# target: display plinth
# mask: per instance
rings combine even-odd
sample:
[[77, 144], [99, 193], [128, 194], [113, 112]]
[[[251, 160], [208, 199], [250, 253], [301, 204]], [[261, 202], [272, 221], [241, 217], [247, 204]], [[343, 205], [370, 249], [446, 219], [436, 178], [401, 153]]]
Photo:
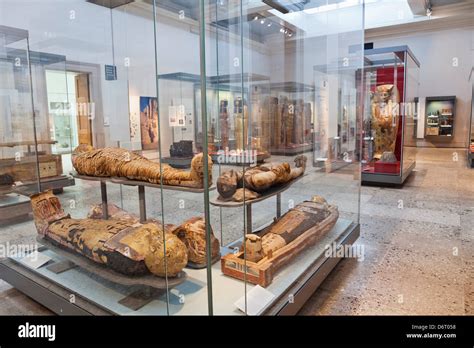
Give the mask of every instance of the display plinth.
[[[127, 315], [164, 315], [169, 314], [180, 315], [194, 315], [202, 312], [207, 296], [205, 269], [198, 270], [188, 269], [186, 272], [188, 276], [185, 282], [176, 286], [169, 293], [168, 313], [165, 294], [159, 295], [141, 307], [135, 310], [123, 304], [123, 299], [133, 295], [137, 291], [137, 287], [129, 287], [105, 280], [79, 267], [75, 267], [60, 273], [53, 272], [44, 266], [34, 270], [8, 257], [0, 262], [0, 278], [43, 305], [57, 314], [70, 315], [98, 314]], [[360, 234], [359, 226], [346, 219], [339, 219], [333, 229], [326, 234], [320, 242], [304, 250], [289, 264], [277, 273], [272, 283], [266, 289], [275, 295], [274, 301], [266, 304], [260, 314], [265, 315], [285, 315], [296, 314], [309, 297], [319, 286], [341, 259], [337, 257], [328, 257], [326, 251], [328, 245], [335, 245], [337, 249], [354, 243]], [[224, 275], [221, 271], [220, 263], [212, 265], [213, 285], [226, 290], [226, 296], [215, 298], [214, 314], [226, 314], [243, 315], [233, 304], [244, 295], [244, 282]], [[49, 249], [45, 248], [39, 251], [57, 263], [66, 260]], [[72, 304], [69, 299], [71, 294], [75, 295], [76, 301]], [[230, 245], [230, 251], [239, 246], [237, 242]], [[185, 295], [186, 302], [180, 301], [180, 295]], [[252, 289], [254, 285], [247, 284], [247, 292]], [[289, 294], [293, 295], [290, 302]]]
[[32, 211], [30, 201], [28, 197], [15, 193], [11, 192], [9, 193], [0, 195], [0, 221], [14, 221], [28, 216]]
[[169, 286], [171, 288], [180, 284], [186, 280], [187, 275], [183, 270], [175, 277], [162, 278], [151, 274], [133, 277], [121, 274], [111, 269], [92, 261], [85, 257], [63, 249], [57, 246], [53, 243], [44, 238], [37, 236], [36, 241], [59, 256], [64, 259], [70, 261], [74, 264], [86, 270], [95, 276], [100, 277], [108, 281], [127, 286], [147, 286], [158, 289], [165, 289]]
[[3, 185], [1, 186], [0, 187], [0, 198], [3, 195], [5, 195], [13, 192], [14, 188], [14, 186], [12, 185]]
[[396, 174], [392, 174], [378, 173], [374, 171], [362, 171], [362, 184], [379, 184], [398, 185], [402, 185], [406, 179], [416, 167], [416, 162], [414, 161], [408, 165], [404, 165], [403, 171], [401, 175]]
[[161, 163], [169, 164], [171, 167], [179, 169], [183, 169], [190, 168], [193, 157], [165, 157], [161, 159]]
[[293, 156], [306, 153], [313, 150], [314, 146], [313, 144], [303, 144], [301, 145], [296, 145], [292, 147], [286, 147], [270, 148], [270, 151], [272, 155], [290, 156]]

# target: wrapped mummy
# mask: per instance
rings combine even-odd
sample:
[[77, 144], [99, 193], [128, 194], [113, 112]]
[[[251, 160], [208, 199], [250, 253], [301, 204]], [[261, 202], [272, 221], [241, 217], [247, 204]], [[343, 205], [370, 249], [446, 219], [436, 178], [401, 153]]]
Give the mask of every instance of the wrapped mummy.
[[185, 244], [175, 235], [165, 227], [165, 231], [156, 223], [139, 224], [127, 219], [119, 219], [101, 220], [88, 218], [84, 219], [74, 219], [64, 212], [58, 198], [49, 191], [31, 196], [31, 200], [36, 227], [41, 236], [61, 248], [80, 254], [97, 263], [102, 264], [118, 272], [128, 275], [142, 275], [150, 273], [162, 277], [173, 277], [178, 275], [188, 262], [188, 252]]
[[249, 169], [245, 170], [244, 174], [238, 171], [232, 170], [223, 173], [217, 180], [217, 189], [222, 199], [232, 199], [235, 201], [243, 201], [243, 196], [247, 200], [255, 199], [262, 193], [274, 186], [285, 184], [298, 177], [304, 174], [306, 166], [307, 156], [300, 155], [295, 158], [295, 167], [291, 168], [290, 164], [286, 162], [279, 164], [271, 164], [253, 167]]
[[[146, 158], [128, 150], [120, 148], [109, 148], [95, 149], [88, 145], [79, 145], [74, 151], [72, 158], [72, 163], [78, 174], [99, 177], [118, 177], [158, 184], [189, 187], [196, 188], [204, 188], [204, 173], [205, 171], [202, 153], [194, 156], [191, 162], [191, 170], [187, 171], [174, 168], [168, 165], [150, 161]], [[212, 185], [212, 159], [208, 157], [209, 170], [208, 171], [209, 185]]]

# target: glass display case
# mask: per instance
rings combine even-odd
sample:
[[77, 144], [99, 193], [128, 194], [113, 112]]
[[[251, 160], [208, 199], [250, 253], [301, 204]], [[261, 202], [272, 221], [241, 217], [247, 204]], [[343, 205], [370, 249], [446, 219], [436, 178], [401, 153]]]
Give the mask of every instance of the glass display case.
[[426, 97], [426, 122], [425, 137], [443, 137], [447, 139], [452, 138], [454, 134], [455, 112], [456, 96], [448, 96], [444, 97]]
[[0, 74], [2, 83], [0, 87], [0, 218], [2, 224], [19, 219], [23, 219], [31, 212], [31, 208], [27, 190], [27, 183], [31, 184], [29, 188], [35, 192], [39, 192], [39, 177], [40, 173], [38, 165], [34, 114], [33, 103], [28, 35], [27, 31], [7, 26], [0, 25]]
[[[13, 187], [15, 192], [27, 195], [38, 192], [37, 180], [33, 173], [38, 169], [41, 190], [53, 189], [57, 192], [68, 186], [74, 185], [74, 181], [67, 173], [63, 165], [62, 156], [56, 152], [58, 146], [71, 150], [69, 137], [57, 138], [58, 131], [53, 131], [56, 123], [70, 122], [64, 114], [64, 105], [68, 105], [67, 98], [62, 97], [61, 101], [50, 101], [51, 94], [46, 95], [47, 89], [53, 87], [67, 89], [65, 70], [65, 57], [31, 50], [27, 47], [22, 47], [21, 40], [13, 43], [6, 38], [5, 42], [3, 63], [12, 65], [13, 69], [4, 68], [2, 73], [5, 78], [2, 88], [4, 90], [2, 106], [2, 141], [0, 145], [3, 151], [1, 165], [3, 174], [10, 174], [15, 183]], [[30, 119], [22, 117], [26, 100], [34, 106], [34, 116]], [[13, 32], [23, 32], [20, 28], [4, 27], [4, 31]], [[47, 78], [55, 73], [55, 83], [46, 83]], [[23, 31], [27, 37], [29, 32]], [[27, 86], [31, 81], [32, 87]], [[15, 89], [16, 93], [9, 93]]]
[[[338, 1], [329, 10], [318, 1], [303, 2], [218, 0], [182, 1], [77, 1], [72, 5], [50, 0], [19, 5], [14, 1], [1, 2], [0, 8], [35, 38], [35, 44], [47, 53], [65, 57], [65, 83], [74, 80], [77, 91], [84, 83], [86, 94], [65, 93], [79, 103], [85, 98], [87, 118], [74, 120], [67, 105], [53, 105], [49, 111], [60, 109], [70, 120], [70, 133], [56, 132], [57, 127], [50, 127], [59, 143], [69, 134], [71, 154], [57, 146], [53, 150], [67, 160], [77, 185], [66, 188], [62, 194], [42, 191], [32, 196], [33, 221], [26, 221], [21, 226], [34, 247], [0, 261], [0, 277], [58, 314], [181, 315], [266, 315], [295, 314], [342, 258], [359, 256], [351, 247], [359, 235], [361, 164], [361, 104], [362, 86], [357, 84], [356, 73], [363, 68], [363, 3]], [[57, 21], [44, 21], [38, 27], [37, 15], [53, 16]], [[49, 89], [41, 101], [59, 102]], [[10, 233], [13, 244], [16, 229], [1, 226], [0, 230]], [[68, 74], [86, 74], [88, 79], [72, 78]], [[44, 44], [60, 34], [55, 46]]]
[[365, 50], [365, 67], [361, 81], [365, 88], [363, 148], [362, 158], [362, 181], [375, 183], [402, 184], [416, 166], [416, 124], [418, 112], [419, 62], [407, 46], [400, 46]]
[[[214, 162], [221, 163], [245, 163], [250, 164], [249, 160], [243, 153], [245, 148], [242, 142], [243, 136], [250, 138], [256, 148], [257, 163], [262, 163], [269, 155], [271, 130], [269, 120], [268, 98], [269, 92], [269, 78], [263, 75], [246, 73], [242, 74], [227, 74], [210, 76], [206, 79], [207, 121], [210, 126], [207, 139], [209, 154]], [[202, 139], [201, 104], [201, 90], [200, 85], [195, 91], [198, 120], [196, 132], [198, 136], [197, 143], [202, 149]], [[242, 84], [245, 80], [245, 95], [248, 99], [242, 98]], [[214, 105], [220, 105], [216, 109]], [[249, 123], [249, 119], [254, 121]]]

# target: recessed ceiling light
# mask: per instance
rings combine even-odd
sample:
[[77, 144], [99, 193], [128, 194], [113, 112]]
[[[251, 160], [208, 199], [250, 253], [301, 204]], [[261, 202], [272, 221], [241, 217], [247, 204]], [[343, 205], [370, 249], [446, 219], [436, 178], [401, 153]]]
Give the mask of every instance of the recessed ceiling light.
[[270, 27], [272, 26], [272, 23], [268, 23], [267, 26]]
[[281, 33], [284, 33], [284, 29], [282, 27], [280, 30]]
[[265, 22], [265, 19], [263, 19], [259, 22], [262, 24], [266, 23]]

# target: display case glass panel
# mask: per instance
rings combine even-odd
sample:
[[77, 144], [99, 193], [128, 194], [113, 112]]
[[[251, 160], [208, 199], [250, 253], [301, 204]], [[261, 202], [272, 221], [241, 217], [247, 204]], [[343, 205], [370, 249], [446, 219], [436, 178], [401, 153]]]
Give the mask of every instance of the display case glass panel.
[[39, 192], [39, 170], [36, 155], [37, 149], [33, 103], [28, 32], [14, 27], [6, 26], [0, 24], [0, 73], [1, 81], [0, 90], [0, 219], [3, 224], [15, 219], [22, 219], [31, 212], [28, 196], [28, 192]]
[[[0, 227], [13, 243], [20, 228], [35, 250], [1, 259], [0, 276], [58, 314], [108, 314], [131, 315], [288, 314], [297, 312], [307, 297], [341, 259], [336, 250], [348, 250], [359, 234], [361, 118], [357, 110], [362, 107], [355, 73], [363, 68], [363, 3], [338, 1], [329, 9], [316, 0], [296, 4], [277, 1], [131, 1], [117, 2], [87, 1], [59, 2], [51, 0], [24, 3], [1, 1], [0, 13], [11, 13], [9, 17], [1, 16], [1, 25], [15, 23], [29, 34], [31, 52], [40, 52], [37, 61], [31, 63], [30, 96], [30, 118], [19, 112], [23, 133], [30, 127], [34, 152], [62, 159], [60, 175], [73, 176], [76, 185], [59, 189], [43, 181], [31, 197], [32, 219]], [[5, 75], [19, 88], [9, 60]], [[39, 180], [41, 161], [36, 158], [34, 164]], [[32, 264], [28, 256], [41, 255], [40, 261]]]
[[[165, 267], [148, 262], [152, 271], [146, 265], [144, 259], [146, 255], [154, 260], [164, 260], [164, 236], [159, 195], [145, 194], [144, 182], [132, 183], [131, 178], [140, 180], [156, 176], [159, 156], [155, 53], [153, 7], [142, 2], [112, 8], [90, 1], [59, 2], [55, 1], [35, 1], [29, 2], [1, 1], [0, 12], [9, 16], [0, 16], [0, 24], [20, 27], [30, 38], [29, 62], [19, 60], [17, 71], [23, 73], [16, 77], [5, 74], [13, 83], [7, 90], [13, 90], [17, 79], [25, 96], [23, 104], [15, 100], [14, 107], [23, 109], [14, 112], [22, 126], [14, 128], [26, 135], [14, 134], [19, 142], [30, 134], [31, 150], [22, 144], [22, 151], [34, 153], [37, 158], [31, 163], [38, 168], [27, 172], [29, 181], [41, 176], [41, 188], [26, 191], [24, 196], [43, 191], [32, 196], [28, 206], [33, 218], [25, 221], [16, 219], [0, 227], [5, 241], [19, 252], [7, 252], [9, 257], [1, 261], [0, 276], [58, 314], [168, 314], [168, 285], [176, 285], [177, 281], [167, 281]], [[141, 176], [137, 173], [127, 176], [124, 171], [112, 173], [121, 165], [142, 161], [155, 173]], [[27, 46], [6, 41], [1, 53], [13, 50], [27, 50]], [[91, 152], [108, 164], [100, 169], [97, 163], [85, 167]], [[53, 174], [57, 177], [75, 178], [76, 185], [57, 185], [58, 180], [51, 182]], [[144, 138], [140, 138], [140, 111], [143, 115]], [[140, 237], [145, 246], [155, 244], [154, 250], [139, 247]], [[11, 93], [17, 99], [22, 93]], [[14, 67], [15, 60], [10, 60], [8, 64]], [[42, 156], [49, 158], [43, 165]], [[2, 91], [5, 88], [2, 71]], [[28, 279], [26, 285], [18, 279]], [[161, 276], [150, 276], [157, 271]], [[7, 217], [15, 218], [9, 211]], [[152, 190], [159, 193], [159, 187]]]
[[361, 83], [365, 85], [366, 95], [365, 95], [362, 181], [398, 184], [402, 184], [415, 165], [416, 145], [416, 117], [418, 110], [418, 89], [419, 63], [406, 46], [384, 48], [365, 50], [365, 69]]
[[[295, 5], [258, 1], [243, 2], [235, 1], [208, 1], [205, 16], [208, 30], [206, 50], [207, 88], [212, 90], [215, 79], [227, 80], [227, 76], [240, 76], [234, 85], [235, 95], [232, 122], [223, 122], [218, 127], [236, 141], [235, 150], [242, 150], [243, 156], [252, 161], [218, 162], [217, 190], [210, 194], [211, 221], [223, 244], [220, 270], [212, 274], [214, 312], [221, 314], [241, 313], [252, 314], [289, 313], [297, 311], [298, 294], [318, 271], [329, 245], [338, 245], [355, 231], [359, 215], [360, 162], [356, 134], [358, 124], [356, 111], [357, 99], [356, 71], [362, 67], [363, 10], [361, 4], [322, 12], [318, 0]], [[339, 158], [345, 165], [335, 166], [328, 150], [338, 135], [343, 139]], [[213, 115], [222, 107], [222, 100], [208, 98], [206, 107], [214, 109]], [[235, 303], [230, 313], [217, 303]], [[268, 156], [260, 166], [258, 155], [265, 151]], [[311, 214], [321, 212], [320, 220]], [[258, 81], [260, 76], [266, 76], [264, 83]], [[212, 127], [208, 122], [208, 132], [212, 132]], [[330, 25], [343, 22], [347, 25]]]

